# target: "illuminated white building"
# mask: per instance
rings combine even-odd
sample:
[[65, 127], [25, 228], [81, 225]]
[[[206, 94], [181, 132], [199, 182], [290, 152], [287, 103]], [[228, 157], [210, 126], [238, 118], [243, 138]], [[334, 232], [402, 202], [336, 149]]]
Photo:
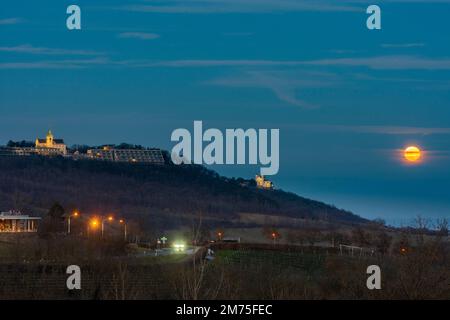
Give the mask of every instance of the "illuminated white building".
[[55, 139], [51, 131], [49, 130], [45, 139], [43, 139], [37, 138], [35, 144], [35, 152], [41, 155], [66, 155], [67, 153], [67, 147], [65, 144], [63, 139]]
[[10, 211], [8, 212], [0, 212], [0, 233], [5, 233], [9, 232], [14, 233], [14, 232], [21, 233], [33, 232], [37, 232], [38, 222], [42, 219], [38, 217], [31, 217], [28, 215], [24, 215], [19, 212]]

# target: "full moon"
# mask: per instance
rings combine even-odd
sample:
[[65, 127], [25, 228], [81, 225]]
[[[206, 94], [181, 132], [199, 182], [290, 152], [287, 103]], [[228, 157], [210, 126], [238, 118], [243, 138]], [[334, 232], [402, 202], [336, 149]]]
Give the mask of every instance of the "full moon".
[[414, 146], [408, 146], [404, 151], [404, 158], [409, 162], [417, 162], [421, 159], [422, 155], [422, 153], [420, 149], [418, 147]]

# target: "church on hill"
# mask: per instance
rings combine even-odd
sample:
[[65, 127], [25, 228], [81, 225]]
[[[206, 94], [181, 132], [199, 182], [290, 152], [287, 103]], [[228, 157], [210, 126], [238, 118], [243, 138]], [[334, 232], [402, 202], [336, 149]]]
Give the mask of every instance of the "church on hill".
[[35, 147], [37, 153], [41, 155], [66, 155], [67, 153], [67, 147], [65, 144], [63, 139], [55, 139], [51, 131], [49, 130], [45, 139], [36, 138]]

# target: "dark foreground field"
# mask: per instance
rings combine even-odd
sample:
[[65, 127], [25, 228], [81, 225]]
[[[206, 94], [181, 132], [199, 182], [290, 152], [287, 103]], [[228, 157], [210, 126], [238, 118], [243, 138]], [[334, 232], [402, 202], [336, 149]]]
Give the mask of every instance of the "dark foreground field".
[[[448, 245], [441, 241], [436, 240], [425, 243], [404, 254], [368, 255], [356, 255], [340, 254], [339, 249], [305, 246], [252, 245], [215, 245], [211, 247], [215, 252], [215, 257], [211, 262], [204, 259], [206, 248], [200, 249], [196, 255], [190, 256], [182, 254], [158, 257], [148, 256], [116, 256], [117, 244], [75, 244], [85, 248], [81, 258], [74, 249], [70, 255], [46, 256], [45, 260], [17, 255], [5, 256], [6, 252], [13, 252], [3, 246], [3, 258], [0, 264], [0, 299], [229, 299], [450, 299], [450, 266]], [[66, 287], [65, 268], [71, 264], [80, 264], [82, 271], [82, 290], [69, 291]], [[372, 264], [380, 265], [382, 272], [382, 290], [368, 290], [366, 286], [366, 268]], [[65, 242], [61, 247], [65, 250], [72, 245]], [[16, 251], [21, 245], [12, 244]]]

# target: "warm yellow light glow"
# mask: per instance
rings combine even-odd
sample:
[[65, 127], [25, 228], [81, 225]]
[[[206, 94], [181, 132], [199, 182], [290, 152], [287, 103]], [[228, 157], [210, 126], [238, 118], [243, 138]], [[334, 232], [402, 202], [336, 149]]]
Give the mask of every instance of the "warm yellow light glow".
[[113, 221], [113, 217], [111, 216], [109, 216], [108, 219], [108, 221]]
[[73, 214], [74, 217], [78, 217], [79, 215], [79, 214], [76, 210]]
[[90, 222], [90, 226], [93, 228], [97, 228], [99, 226], [99, 222], [98, 219], [92, 219]]
[[404, 157], [407, 161], [412, 162], [418, 162], [420, 159], [421, 161], [422, 153], [422, 152], [418, 147], [414, 146], [408, 146], [404, 151]]
[[119, 220], [120, 223], [124, 223], [124, 220], [122, 219]]

